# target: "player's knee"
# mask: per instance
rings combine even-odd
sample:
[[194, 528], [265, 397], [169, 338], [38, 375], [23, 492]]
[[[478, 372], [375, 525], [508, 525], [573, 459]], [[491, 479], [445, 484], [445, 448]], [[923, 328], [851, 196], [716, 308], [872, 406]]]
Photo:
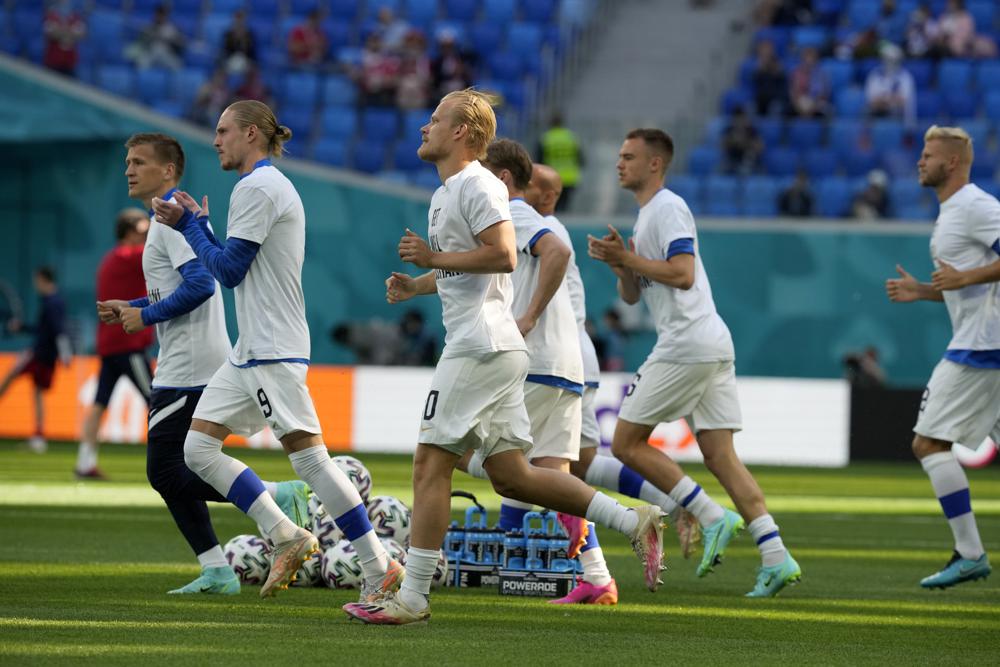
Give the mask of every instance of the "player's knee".
[[949, 451], [951, 447], [946, 443], [919, 435], [915, 435], [911, 445], [912, 450], [917, 460], [922, 459], [932, 454]]
[[195, 432], [189, 431], [184, 444], [184, 461], [187, 467], [200, 476], [209, 466], [214, 455], [218, 454], [218, 449], [213, 447], [209, 447], [202, 443], [198, 437], [192, 437]]
[[516, 477], [509, 477], [501, 473], [494, 476], [490, 476], [490, 480], [493, 488], [496, 493], [504, 497], [519, 499], [522, 492], [522, 485]]
[[626, 438], [620, 437], [616, 434], [611, 447], [612, 455], [627, 466], [632, 467], [632, 462], [634, 450], [633, 443], [629, 442]]

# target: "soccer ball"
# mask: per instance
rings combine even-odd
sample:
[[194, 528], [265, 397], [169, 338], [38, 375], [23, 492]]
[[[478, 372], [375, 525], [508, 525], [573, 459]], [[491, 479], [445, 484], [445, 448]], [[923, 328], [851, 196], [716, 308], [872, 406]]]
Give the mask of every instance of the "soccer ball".
[[271, 548], [266, 540], [255, 535], [239, 535], [228, 541], [224, 548], [225, 557], [232, 568], [242, 582], [248, 584], [264, 584], [270, 572], [270, 556]]
[[321, 560], [321, 575], [322, 581], [327, 587], [340, 589], [353, 588], [359, 588], [363, 580], [363, 574], [359, 558], [350, 541], [344, 539], [331, 548], [324, 551]]
[[314, 552], [304, 561], [291, 585], [298, 587], [307, 587], [318, 586], [322, 584], [321, 567], [321, 556], [320, 552]]
[[447, 556], [444, 550], [440, 550], [438, 562], [434, 573], [431, 582], [432, 587], [439, 587], [447, 584], [447, 581], [449, 572]]
[[391, 496], [373, 496], [370, 501], [368, 507], [368, 516], [373, 527], [379, 538], [386, 538], [394, 540], [404, 547], [409, 545], [411, 513], [408, 507], [400, 500]]
[[360, 460], [351, 456], [343, 455], [332, 457], [332, 460], [342, 472], [344, 472], [360, 494], [363, 503], [367, 505], [372, 486], [372, 479], [370, 473]]
[[393, 539], [386, 539], [384, 538], [380, 540], [385, 550], [390, 558], [397, 561], [401, 564], [405, 564], [406, 551], [403, 546]]
[[310, 525], [312, 524], [313, 518], [319, 513], [326, 511], [318, 497], [315, 493], [311, 493], [308, 500], [307, 507], [307, 512]]
[[331, 548], [344, 538], [342, 531], [338, 528], [333, 518], [320, 506], [320, 510], [312, 516], [311, 531], [317, 538], [320, 544], [321, 551]]

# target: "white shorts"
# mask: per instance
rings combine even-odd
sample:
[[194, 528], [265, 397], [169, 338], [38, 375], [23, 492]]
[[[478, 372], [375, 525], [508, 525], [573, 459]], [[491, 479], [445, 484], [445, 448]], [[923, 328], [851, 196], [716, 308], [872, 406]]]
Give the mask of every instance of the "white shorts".
[[493, 353], [480, 357], [467, 356], [443, 358], [438, 362], [424, 408], [418, 442], [437, 446], [460, 456], [470, 449], [479, 449], [484, 460], [491, 455], [514, 449], [528, 450], [532, 445], [531, 428], [524, 403], [524, 383], [527, 372], [528, 358], [526, 351], [516, 350]]
[[573, 461], [579, 460], [581, 425], [581, 411], [582, 399], [580, 395], [554, 386], [526, 381], [524, 391], [526, 408], [531, 425], [531, 432], [534, 443], [528, 454], [529, 461], [546, 456]]
[[914, 430], [918, 435], [951, 443], [959, 443], [975, 449], [990, 434], [996, 439], [1000, 434], [1000, 370], [976, 368], [955, 363], [948, 360], [941, 360], [935, 368], [924, 392], [918, 417]]
[[204, 390], [193, 415], [193, 419], [199, 419], [223, 425], [238, 435], [249, 436], [269, 426], [278, 440], [291, 432], [302, 431], [313, 434], [321, 434], [321, 427], [306, 382], [307, 364], [280, 362], [239, 368], [226, 361], [215, 373]]
[[596, 414], [596, 401], [597, 387], [589, 386], [585, 386], [581, 407], [582, 413], [581, 433], [580, 448], [597, 448], [600, 444], [601, 436]]
[[647, 360], [640, 368], [626, 394], [619, 412], [619, 418], [636, 424], [651, 425], [687, 418], [693, 432], [717, 429], [742, 430], [742, 420], [737, 391], [733, 361], [681, 364], [671, 362]]

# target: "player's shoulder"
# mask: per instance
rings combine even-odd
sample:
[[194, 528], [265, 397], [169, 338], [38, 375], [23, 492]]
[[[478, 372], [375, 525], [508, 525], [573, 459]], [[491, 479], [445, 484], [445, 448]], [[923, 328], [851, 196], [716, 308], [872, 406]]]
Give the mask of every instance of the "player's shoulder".
[[524, 223], [536, 226], [547, 227], [546, 219], [533, 208], [520, 198], [510, 201], [510, 209], [513, 220], [515, 224]]
[[461, 196], [469, 196], [481, 192], [496, 192], [502, 190], [506, 193], [506, 187], [496, 176], [477, 161], [466, 166], [462, 171], [455, 175], [455, 182], [451, 184], [458, 187]]
[[271, 165], [267, 165], [255, 169], [250, 173], [241, 178], [234, 189], [234, 192], [241, 191], [259, 191], [273, 197], [277, 194], [294, 190], [292, 183], [280, 170]]
[[694, 220], [691, 211], [684, 199], [667, 188], [663, 188], [641, 209], [647, 216], [659, 221], [684, 223], [694, 225]]

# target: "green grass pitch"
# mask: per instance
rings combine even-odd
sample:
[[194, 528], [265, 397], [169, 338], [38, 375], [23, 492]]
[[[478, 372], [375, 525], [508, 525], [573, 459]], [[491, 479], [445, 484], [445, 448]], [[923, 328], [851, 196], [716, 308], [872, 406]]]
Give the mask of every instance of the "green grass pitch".
[[[104, 446], [101, 464], [113, 481], [77, 483], [70, 477], [76, 449], [55, 444], [45, 456], [33, 455], [14, 441], [0, 443], [0, 665], [57, 664], [144, 665], [474, 665], [573, 664], [792, 665], [987, 665], [1000, 661], [1000, 576], [942, 591], [922, 591], [916, 582], [942, 565], [950, 554], [951, 536], [919, 465], [855, 465], [843, 470], [755, 468], [786, 542], [804, 568], [803, 582], [771, 600], [748, 600], [759, 556], [746, 533], [733, 543], [722, 566], [705, 580], [694, 577], [695, 562], [680, 559], [672, 530], [666, 536], [669, 572], [656, 595], [644, 589], [640, 568], [625, 540], [604, 530], [600, 537], [622, 597], [618, 607], [555, 607], [537, 599], [506, 599], [489, 590], [438, 590], [432, 598], [433, 621], [422, 627], [382, 628], [349, 623], [339, 607], [356, 595], [327, 589], [292, 589], [271, 600], [261, 600], [252, 586], [235, 597], [167, 597], [164, 592], [192, 579], [199, 569], [157, 495], [145, 483], [143, 447]], [[973, 501], [985, 543], [1000, 555], [1000, 466], [970, 471]], [[408, 456], [362, 456], [374, 479], [374, 493], [395, 495], [410, 503]], [[276, 452], [237, 451], [266, 480], [292, 476], [286, 457]], [[231, 506], [212, 507], [220, 541], [256, 528]], [[484, 484], [457, 473], [455, 487], [475, 492], [494, 512], [498, 501]], [[690, 466], [690, 473], [720, 500], [724, 494], [702, 467]], [[456, 516], [466, 501], [455, 500]]]

